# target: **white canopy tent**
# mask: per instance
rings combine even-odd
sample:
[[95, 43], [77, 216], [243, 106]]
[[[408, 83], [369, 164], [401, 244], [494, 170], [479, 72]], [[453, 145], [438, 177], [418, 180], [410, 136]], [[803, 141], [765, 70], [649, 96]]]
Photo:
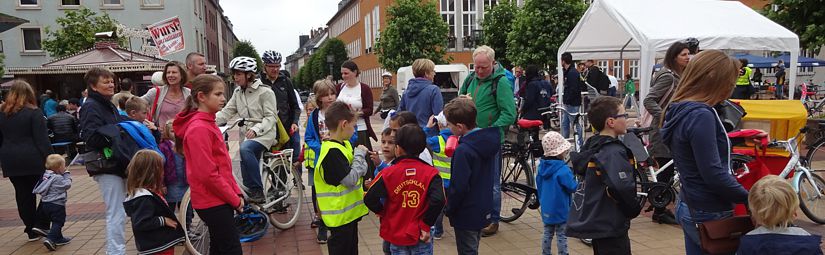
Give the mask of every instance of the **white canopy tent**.
[[[577, 59], [640, 59], [639, 73], [640, 83], [640, 98], [644, 98], [649, 92], [652, 69], [658, 53], [660, 58], [672, 43], [691, 37], [699, 39], [701, 49], [757, 50], [776, 51], [785, 51], [790, 53], [790, 66], [797, 66], [799, 50], [799, 40], [797, 35], [765, 17], [738, 1], [695, 0], [595, 0], [558, 50], [558, 71], [562, 75], [561, 54], [569, 51]], [[789, 92], [792, 99], [794, 93], [797, 68], [789, 68]]]

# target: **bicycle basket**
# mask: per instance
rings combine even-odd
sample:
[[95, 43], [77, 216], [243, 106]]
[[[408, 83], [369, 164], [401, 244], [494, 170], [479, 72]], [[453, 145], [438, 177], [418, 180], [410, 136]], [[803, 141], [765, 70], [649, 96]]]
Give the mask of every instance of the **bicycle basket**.
[[240, 242], [252, 242], [258, 240], [266, 234], [269, 226], [269, 217], [264, 213], [247, 205], [242, 213], [236, 215], [234, 219], [236, 228], [237, 228], [240, 235]]

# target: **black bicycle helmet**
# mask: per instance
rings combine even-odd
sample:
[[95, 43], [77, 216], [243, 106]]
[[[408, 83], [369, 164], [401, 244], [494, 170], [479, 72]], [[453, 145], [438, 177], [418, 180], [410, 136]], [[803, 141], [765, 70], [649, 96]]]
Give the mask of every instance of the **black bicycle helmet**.
[[252, 242], [258, 240], [266, 234], [270, 223], [269, 220], [268, 215], [248, 205], [244, 208], [242, 213], [236, 215], [234, 219], [236, 227], [240, 235], [240, 242]]
[[686, 39], [682, 42], [687, 43], [690, 54], [697, 54], [699, 50], [699, 40], [693, 37], [691, 37]]
[[282, 55], [279, 52], [271, 50], [270, 50], [263, 52], [262, 61], [266, 64], [277, 64], [281, 63], [282, 59]]

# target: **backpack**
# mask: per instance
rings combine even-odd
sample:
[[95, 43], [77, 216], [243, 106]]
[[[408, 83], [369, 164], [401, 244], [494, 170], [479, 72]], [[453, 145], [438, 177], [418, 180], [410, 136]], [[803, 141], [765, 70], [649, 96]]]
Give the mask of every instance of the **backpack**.
[[[576, 177], [578, 187], [584, 187], [585, 178], [584, 178], [587, 171], [599, 171], [598, 166], [594, 160], [594, 156], [600, 151], [603, 146], [614, 143], [619, 143], [625, 148], [630, 160], [634, 160], [632, 151], [625, 146], [619, 139], [609, 139], [608, 140], [604, 140], [599, 143], [578, 152], [570, 152], [570, 160], [573, 172]], [[630, 218], [634, 218], [640, 214], [642, 208], [640, 203], [637, 201], [629, 204], [625, 203], [618, 204], [619, 208], [626, 217]], [[638, 172], [634, 169], [634, 175]], [[631, 164], [635, 168], [635, 164]]]
[[[468, 86], [474, 81], [476, 76], [475, 72], [471, 72], [467, 78], [465, 80], [459, 92], [459, 95], [466, 95], [470, 92], [467, 91]], [[492, 84], [491, 93], [494, 98], [498, 97], [497, 96], [497, 89], [499, 80], [506, 75], [500, 74], [499, 75], [493, 77]]]
[[145, 149], [150, 149], [155, 151], [163, 157], [164, 157], [157, 144], [154, 137], [149, 130], [143, 124], [136, 121], [124, 121], [117, 124], [120, 132], [118, 136], [113, 137], [111, 148], [112, 152], [111, 159], [113, 159], [121, 169], [126, 169], [133, 156], [140, 150]]
[[589, 85], [593, 87], [595, 88], [599, 91], [607, 91], [609, 87], [610, 83], [610, 81], [606, 74], [597, 67], [591, 67], [589, 72], [588, 73], [588, 80], [594, 81], [592, 82], [594, 83]]

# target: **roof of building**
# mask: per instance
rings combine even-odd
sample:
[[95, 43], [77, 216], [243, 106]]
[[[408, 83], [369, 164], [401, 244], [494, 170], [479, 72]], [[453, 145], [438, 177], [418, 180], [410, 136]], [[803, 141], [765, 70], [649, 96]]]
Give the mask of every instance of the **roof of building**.
[[19, 25], [26, 23], [30, 22], [29, 21], [24, 19], [9, 15], [2, 13], [0, 13], [0, 32], [3, 32], [11, 29]]
[[44, 64], [40, 67], [9, 67], [6, 72], [12, 75], [35, 74], [75, 74], [84, 73], [92, 67], [103, 67], [113, 72], [157, 71], [162, 70], [164, 66], [169, 60], [146, 55], [125, 49], [120, 48], [115, 42], [97, 42], [94, 47]]
[[344, 0], [347, 1], [343, 6], [339, 6], [339, 8], [338, 10], [327, 23], [327, 26], [330, 26], [333, 21], [348, 10], [348, 8], [357, 2], [360, 2], [360, 0]]

